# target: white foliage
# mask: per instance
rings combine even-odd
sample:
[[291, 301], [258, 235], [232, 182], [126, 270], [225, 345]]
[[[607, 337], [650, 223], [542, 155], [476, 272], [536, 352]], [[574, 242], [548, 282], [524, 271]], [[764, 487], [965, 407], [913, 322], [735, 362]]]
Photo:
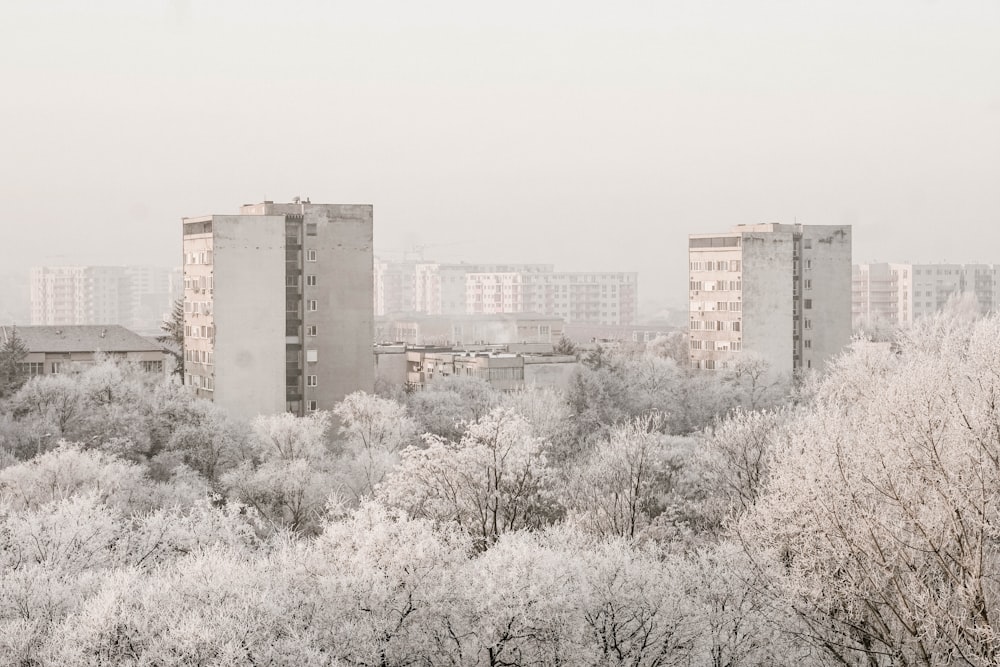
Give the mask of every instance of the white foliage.
[[282, 413], [277, 415], [259, 416], [253, 421], [252, 428], [257, 454], [264, 460], [322, 459], [327, 453], [327, 431], [330, 425], [330, 414], [320, 410], [305, 417], [297, 417], [289, 413]]
[[784, 565], [786, 573], [779, 581], [818, 639], [841, 647], [846, 660], [859, 662], [941, 664], [959, 655], [966, 664], [992, 665], [1000, 655], [997, 632], [1000, 586], [993, 575], [1000, 566], [1000, 403], [1000, 354], [995, 343], [1000, 337], [1000, 320], [993, 318], [962, 328], [947, 320], [932, 322], [906, 345], [900, 357], [889, 357], [863, 349], [843, 360], [819, 392], [819, 406], [791, 424], [768, 490], [741, 525], [741, 532], [763, 559], [767, 553]]
[[470, 424], [459, 443], [451, 443], [429, 436], [426, 449], [408, 448], [402, 452], [400, 465], [379, 488], [378, 497], [390, 506], [404, 509], [410, 516], [458, 523], [484, 546], [493, 542], [501, 533], [544, 524], [552, 508], [552, 475], [546, 464], [542, 442], [533, 436], [530, 427], [523, 418], [507, 409], [497, 408], [479, 422]]

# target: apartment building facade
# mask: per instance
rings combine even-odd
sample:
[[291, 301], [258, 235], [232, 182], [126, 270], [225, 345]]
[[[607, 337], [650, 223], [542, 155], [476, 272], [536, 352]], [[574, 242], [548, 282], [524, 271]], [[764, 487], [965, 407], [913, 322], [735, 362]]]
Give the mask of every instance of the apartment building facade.
[[1000, 266], [991, 264], [903, 263], [864, 263], [852, 267], [852, 319], [855, 327], [880, 323], [907, 326], [924, 317], [940, 312], [953, 300], [967, 297], [981, 315], [997, 310], [1000, 299], [998, 284], [1000, 277]]
[[375, 316], [382, 316], [395, 313], [409, 313], [416, 312], [416, 271], [417, 263], [413, 261], [404, 261], [400, 262], [386, 261], [375, 259], [374, 286], [374, 298]]
[[217, 402], [233, 414], [243, 418], [288, 411], [300, 415], [331, 407], [351, 391], [373, 391], [373, 267], [372, 238], [373, 206], [267, 202], [242, 206], [238, 215], [214, 215], [183, 219], [185, 342], [185, 383], [201, 396]]
[[30, 314], [32, 324], [40, 326], [99, 325], [119, 325], [147, 335], [158, 333], [165, 314], [170, 311], [172, 300], [180, 297], [180, 291], [172, 290], [170, 277], [174, 270], [152, 266], [54, 266], [32, 268], [30, 274]]
[[773, 375], [787, 375], [802, 369], [819, 369], [851, 341], [851, 226], [766, 224], [734, 226], [728, 233], [690, 235], [689, 240], [690, 357], [693, 368], [724, 369], [751, 355], [766, 360]]
[[46, 266], [32, 268], [30, 280], [31, 324], [41, 326], [96, 325], [100, 324], [131, 325], [132, 290], [129, 278], [124, 267], [96, 266]]
[[637, 319], [638, 301], [638, 274], [625, 272], [550, 272], [540, 273], [512, 272], [478, 272], [469, 274], [466, 279], [466, 310], [471, 313], [495, 314], [499, 313], [534, 312], [563, 319], [567, 323], [587, 323], [609, 325], [633, 324]]
[[437, 315], [453, 315], [471, 312], [467, 307], [467, 275], [478, 273], [507, 273], [528, 274], [551, 273], [555, 267], [550, 264], [428, 263], [418, 263], [415, 268], [415, 278], [416, 290], [414, 302], [415, 312]]

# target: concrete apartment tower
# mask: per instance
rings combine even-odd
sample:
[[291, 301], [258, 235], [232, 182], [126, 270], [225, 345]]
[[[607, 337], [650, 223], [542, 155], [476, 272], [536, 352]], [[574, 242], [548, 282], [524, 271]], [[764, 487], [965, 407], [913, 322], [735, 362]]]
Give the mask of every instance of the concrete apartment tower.
[[800, 369], [819, 369], [850, 342], [852, 330], [851, 313], [852, 268], [850, 226], [821, 226], [769, 224], [735, 226], [729, 233], [691, 235], [689, 239], [690, 299], [690, 359], [694, 368], [713, 369], [728, 368], [742, 355], [755, 355], [767, 360], [773, 374], [790, 374]]
[[185, 383], [240, 418], [288, 411], [298, 415], [330, 408], [353, 390], [373, 391], [373, 206], [267, 202], [242, 206], [239, 215], [215, 215], [183, 219], [185, 339]]
[[966, 298], [982, 316], [997, 310], [1000, 299], [999, 278], [1000, 266], [988, 264], [964, 264], [865, 263], [853, 266], [853, 289], [852, 302], [854, 326], [881, 324], [908, 326], [920, 319], [942, 311], [953, 300]]

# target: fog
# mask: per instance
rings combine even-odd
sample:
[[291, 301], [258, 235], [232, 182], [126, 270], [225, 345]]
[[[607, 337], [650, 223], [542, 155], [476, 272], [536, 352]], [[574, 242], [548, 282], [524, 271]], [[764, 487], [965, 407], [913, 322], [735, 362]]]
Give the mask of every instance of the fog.
[[39, 264], [180, 264], [180, 217], [234, 211], [245, 202], [308, 196], [315, 202], [374, 204], [376, 254], [391, 259], [420, 244], [426, 258], [556, 263], [558, 270], [639, 270], [641, 301], [683, 304], [686, 297], [686, 235], [755, 222], [854, 224], [854, 260], [1000, 262], [1000, 5], [992, 0], [936, 2], [646, 2], [618, 3], [532, 1], [491, 4], [459, 2], [72, 2], [9, 0], [0, 6], [0, 73], [6, 86], [1, 111], [0, 207], [3, 227], [0, 264], [8, 274]]

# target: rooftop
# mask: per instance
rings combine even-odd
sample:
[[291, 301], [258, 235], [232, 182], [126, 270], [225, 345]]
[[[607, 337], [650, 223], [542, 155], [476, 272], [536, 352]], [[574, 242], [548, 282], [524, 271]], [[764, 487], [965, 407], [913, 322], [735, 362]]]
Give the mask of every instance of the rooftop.
[[161, 346], [119, 325], [67, 325], [65, 326], [0, 326], [0, 344], [6, 343], [14, 329], [31, 352], [126, 352], [159, 351]]

